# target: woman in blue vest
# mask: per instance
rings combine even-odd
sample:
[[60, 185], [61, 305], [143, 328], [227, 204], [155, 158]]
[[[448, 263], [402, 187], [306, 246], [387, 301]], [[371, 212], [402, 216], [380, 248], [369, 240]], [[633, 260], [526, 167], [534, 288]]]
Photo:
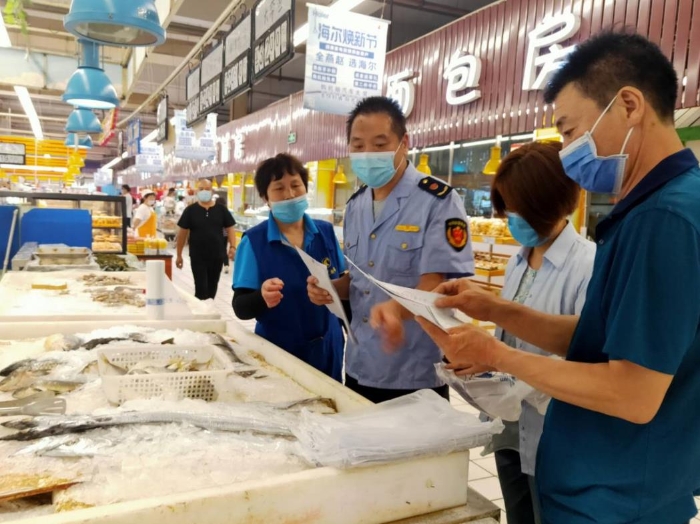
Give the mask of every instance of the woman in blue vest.
[[309, 273], [303, 261], [290, 245], [298, 247], [327, 266], [330, 278], [338, 278], [345, 270], [344, 259], [331, 223], [312, 219], [305, 214], [307, 207], [308, 172], [299, 160], [289, 154], [279, 154], [261, 163], [256, 172], [255, 179], [256, 189], [271, 209], [269, 219], [247, 231], [238, 246], [234, 268], [233, 289], [233, 308], [237, 317], [244, 320], [255, 318], [257, 322], [255, 332], [261, 336], [335, 379], [341, 381], [344, 341], [340, 321], [325, 308], [312, 304], [308, 297], [306, 281]]

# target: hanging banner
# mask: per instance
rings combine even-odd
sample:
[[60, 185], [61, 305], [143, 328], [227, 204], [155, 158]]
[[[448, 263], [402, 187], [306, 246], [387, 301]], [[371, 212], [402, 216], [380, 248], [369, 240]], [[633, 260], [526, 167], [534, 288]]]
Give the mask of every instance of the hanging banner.
[[169, 100], [166, 94], [160, 101], [157, 108], [157, 130], [156, 143], [161, 144], [168, 140], [169, 121], [168, 118], [168, 102]]
[[198, 120], [205, 118], [210, 112], [221, 105], [222, 101], [223, 46], [220, 42], [203, 58], [201, 64], [199, 102], [199, 115]]
[[186, 107], [186, 123], [188, 127], [190, 127], [199, 120], [200, 102], [200, 79], [201, 67], [199, 66], [189, 73], [186, 80], [186, 98], [187, 102]]
[[294, 7], [295, 3], [291, 0], [258, 0], [253, 10], [254, 15], [253, 26], [254, 31], [253, 46], [254, 63], [253, 68], [253, 83], [260, 81], [268, 74], [280, 67], [291, 59], [294, 55], [293, 35], [294, 31]]
[[224, 40], [224, 66], [223, 97], [225, 102], [248, 90], [251, 86], [251, 77], [250, 73], [251, 59], [252, 17], [249, 13], [239, 22], [233, 28]]
[[118, 116], [118, 106], [108, 111], [102, 123], [102, 133], [96, 143], [101, 147], [105, 147], [111, 140], [114, 137], [115, 133], [116, 124]]
[[133, 157], [139, 154], [141, 150], [141, 123], [140, 119], [133, 119], [127, 124], [126, 133], [126, 149], [128, 157]]
[[308, 4], [309, 14], [308, 18], [309, 34], [307, 45], [304, 90], [304, 108], [329, 113], [347, 115], [361, 99], [371, 96], [381, 96], [385, 62], [388, 26], [388, 21], [355, 13], [335, 11], [331, 8]]

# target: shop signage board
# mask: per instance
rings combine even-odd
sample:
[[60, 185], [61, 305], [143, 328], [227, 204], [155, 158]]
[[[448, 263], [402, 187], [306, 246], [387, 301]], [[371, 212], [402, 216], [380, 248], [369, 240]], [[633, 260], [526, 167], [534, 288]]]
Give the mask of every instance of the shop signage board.
[[140, 154], [141, 148], [141, 119], [134, 119], [129, 121], [126, 128], [126, 151], [128, 157], [133, 157]]
[[227, 101], [245, 92], [251, 87], [252, 37], [252, 16], [248, 14], [234, 26], [230, 33], [224, 38], [224, 63], [223, 86], [223, 100]]
[[223, 43], [220, 42], [214, 47], [203, 58], [200, 65], [200, 71], [199, 110], [197, 121], [203, 119], [213, 110], [219, 107], [222, 103], [222, 83], [224, 52]]
[[291, 0], [258, 0], [253, 9], [253, 83], [260, 81], [268, 74], [277, 69], [290, 60], [294, 55], [293, 41], [295, 2]]
[[167, 94], [161, 98], [157, 108], [157, 129], [156, 144], [162, 144], [168, 140], [169, 124], [168, 114], [169, 112], [169, 100]]
[[26, 145], [17, 143], [0, 142], [0, 164], [24, 165], [26, 162]]
[[[694, 0], [660, 0], [652, 2], [637, 0], [592, 0], [585, 2], [563, 3], [553, 0], [509, 0], [490, 5], [387, 54], [382, 92], [397, 100], [407, 115], [412, 147], [419, 148], [526, 133], [553, 126], [553, 106], [543, 103], [542, 92], [553, 72], [579, 43], [610, 27], [631, 27], [657, 44], [673, 64], [679, 77], [686, 80], [678, 86], [677, 109], [700, 106], [700, 39], [693, 23]], [[232, 137], [236, 129], [244, 133], [246, 153], [240, 161], [234, 154], [222, 170], [233, 173], [251, 170], [261, 161], [285, 149], [299, 157], [304, 162], [346, 156], [345, 115], [334, 116], [314, 111], [304, 111], [304, 93], [300, 92], [218, 129]], [[289, 130], [297, 132], [297, 143], [288, 144]], [[256, 126], [261, 120], [285, 125]]]
[[187, 127], [190, 127], [199, 120], [200, 102], [200, 77], [201, 67], [199, 66], [189, 72], [186, 81], [186, 98], [187, 102], [186, 107], [186, 123]]
[[346, 115], [365, 97], [382, 95], [387, 36], [389, 21], [350, 12], [337, 12], [326, 7], [309, 4], [308, 9], [309, 36], [307, 42], [306, 62], [304, 88], [304, 107], [321, 112]]

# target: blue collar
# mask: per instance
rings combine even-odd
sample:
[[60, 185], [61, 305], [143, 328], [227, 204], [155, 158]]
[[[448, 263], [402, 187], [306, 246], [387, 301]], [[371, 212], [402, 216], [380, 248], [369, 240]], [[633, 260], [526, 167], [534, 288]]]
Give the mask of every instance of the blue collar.
[[[548, 261], [551, 265], [558, 269], [564, 264], [573, 246], [580, 237], [571, 223], [569, 221], [564, 228], [544, 254], [544, 259]], [[522, 247], [517, 255], [518, 259], [518, 263], [527, 262], [531, 248], [526, 247]]]
[[624, 199], [620, 200], [609, 215], [600, 222], [596, 230], [596, 237], [599, 238], [615, 222], [623, 218], [632, 210], [667, 183], [690, 169], [698, 167], [698, 160], [690, 149], [684, 149], [667, 157], [657, 164], [633, 189]]
[[[273, 217], [270, 211], [268, 222], [267, 238], [269, 243], [276, 242], [282, 242], [282, 235], [276, 221]], [[309, 243], [308, 241], [314, 236], [319, 233], [318, 229], [314, 221], [304, 213], [305, 239], [305, 244]]]

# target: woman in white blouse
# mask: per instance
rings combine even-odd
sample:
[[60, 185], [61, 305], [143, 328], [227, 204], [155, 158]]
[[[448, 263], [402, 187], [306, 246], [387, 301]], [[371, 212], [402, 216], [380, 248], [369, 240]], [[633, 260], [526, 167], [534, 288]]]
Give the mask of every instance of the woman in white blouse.
[[[511, 258], [507, 267], [502, 297], [550, 314], [574, 315], [579, 314], [583, 306], [595, 255], [595, 244], [586, 240], [576, 232], [568, 218], [577, 208], [580, 194], [580, 187], [565, 175], [559, 157], [561, 144], [557, 142], [535, 142], [516, 149], [503, 160], [493, 181], [491, 197], [495, 215], [507, 218], [511, 234], [523, 246], [518, 254]], [[540, 524], [539, 505], [534, 478], [537, 447], [542, 433], [544, 417], [531, 405], [524, 401], [519, 421], [506, 424], [505, 432], [493, 438], [491, 447], [494, 451], [509, 524]], [[498, 328], [496, 336], [512, 347], [539, 354], [548, 354]]]

